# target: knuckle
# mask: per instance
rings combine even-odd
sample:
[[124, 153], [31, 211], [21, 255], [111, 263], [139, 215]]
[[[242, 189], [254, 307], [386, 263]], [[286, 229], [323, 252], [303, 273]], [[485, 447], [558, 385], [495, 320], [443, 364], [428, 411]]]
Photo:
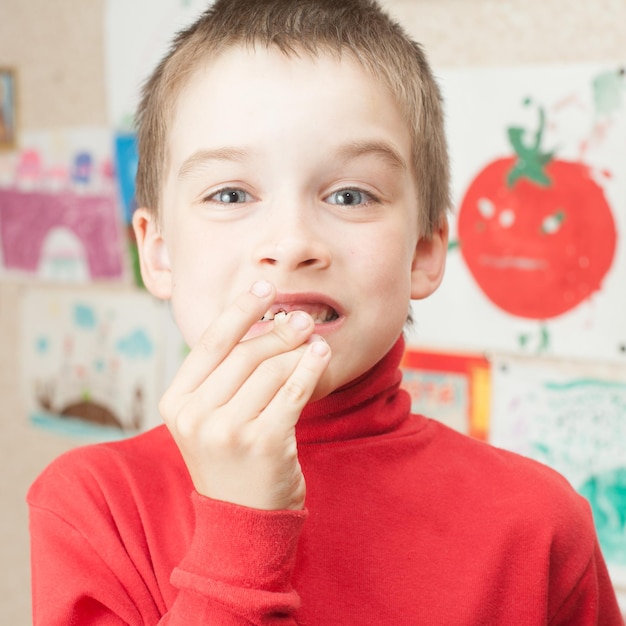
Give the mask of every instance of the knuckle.
[[198, 419], [190, 410], [183, 410], [170, 423], [172, 429], [176, 431], [177, 438], [186, 441], [195, 439], [198, 427]]
[[279, 344], [283, 348], [291, 349], [293, 347], [295, 334], [290, 329], [287, 324], [281, 324], [274, 329], [273, 334]]
[[225, 334], [216, 332], [206, 332], [199, 340], [196, 347], [208, 355], [213, 356], [217, 353], [220, 354], [227, 348], [227, 340]]
[[170, 414], [170, 410], [171, 402], [169, 396], [166, 394], [161, 397], [158, 403], [158, 409], [159, 413], [163, 418], [163, 419], [167, 420]]
[[240, 314], [247, 317], [253, 312], [253, 308], [251, 311], [250, 303], [247, 297], [242, 298], [238, 298], [232, 303], [236, 313]]
[[274, 357], [264, 361], [258, 366], [258, 370], [265, 380], [277, 383], [281, 383], [287, 376], [288, 368], [284, 358]]
[[293, 377], [286, 381], [281, 390], [283, 397], [289, 402], [297, 405], [301, 404], [307, 400], [310, 393], [308, 387], [304, 381], [298, 378]]
[[260, 458], [272, 459], [275, 462], [280, 459], [284, 461], [289, 455], [286, 455], [287, 447], [285, 443], [283, 434], [272, 429], [257, 429], [252, 436], [249, 444], [255, 455]]
[[287, 323], [283, 323], [281, 324], [275, 325], [272, 334], [280, 344], [282, 348], [292, 349], [297, 346], [301, 345], [303, 341], [303, 332], [307, 335], [307, 332], [302, 330], [297, 329]]
[[197, 438], [200, 429], [204, 420], [205, 412], [192, 397], [186, 397], [161, 401], [160, 405], [163, 405], [162, 414], [169, 429], [174, 434], [176, 439], [182, 441], [190, 441]]
[[221, 453], [228, 451], [237, 451], [246, 447], [246, 440], [240, 429], [231, 427], [222, 422], [217, 426], [212, 427], [205, 432], [205, 438], [208, 445], [215, 450]]
[[275, 458], [276, 454], [276, 442], [273, 437], [266, 435], [260, 435], [255, 438], [252, 446], [251, 447], [251, 451], [256, 458]]
[[180, 403], [177, 398], [168, 392], [166, 392], [161, 398], [158, 403], [158, 409], [159, 413], [166, 423], [170, 423], [175, 420], [180, 408]]

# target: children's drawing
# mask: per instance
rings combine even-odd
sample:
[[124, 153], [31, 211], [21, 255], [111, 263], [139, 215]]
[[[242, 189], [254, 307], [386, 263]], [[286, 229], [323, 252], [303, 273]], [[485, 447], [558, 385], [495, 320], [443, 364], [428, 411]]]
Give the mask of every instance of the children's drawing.
[[121, 132], [115, 134], [115, 158], [119, 195], [123, 216], [124, 224], [127, 234], [127, 238], [134, 281], [136, 285], [143, 286], [143, 281], [141, 276], [137, 246], [132, 224], [132, 216], [136, 207], [135, 188], [135, 180], [138, 163], [138, 155], [135, 134], [128, 132]]
[[122, 227], [111, 155], [112, 149], [110, 134], [106, 131], [74, 131], [30, 134], [24, 137], [24, 148], [19, 152], [0, 156], [2, 162], [0, 182], [0, 268], [5, 272], [37, 277], [48, 281], [79, 282], [119, 279], [124, 277], [125, 239]]
[[415, 332], [411, 339], [428, 348], [470, 351], [494, 351], [626, 362], [626, 290], [622, 289], [626, 281], [626, 170], [623, 165], [626, 143], [626, 79], [622, 65], [579, 65], [469, 69], [441, 72], [441, 81], [446, 103], [455, 208], [450, 225], [450, 248], [444, 284], [432, 298], [414, 304]]
[[567, 478], [577, 490], [589, 500], [604, 554], [617, 584], [626, 587], [626, 370], [622, 367], [584, 363], [506, 357], [498, 357], [493, 364], [493, 395], [490, 437], [492, 443], [530, 457], [553, 467]]
[[128, 132], [126, 133], [116, 133], [115, 138], [115, 160], [120, 200], [123, 211], [123, 216], [125, 224], [130, 224], [133, 212], [136, 206], [135, 197], [135, 180], [138, 164], [138, 155], [135, 134]]
[[157, 400], [163, 390], [163, 340], [164, 306], [143, 292], [57, 289], [53, 290], [30, 288], [24, 295], [22, 306], [22, 325], [21, 342], [23, 390], [29, 416], [33, 424], [68, 435], [86, 435], [104, 438], [124, 436], [158, 423]]
[[84, 281], [88, 278], [97, 279], [121, 278], [123, 271], [120, 228], [117, 218], [117, 207], [112, 196], [90, 196], [78, 194], [72, 191], [60, 193], [26, 192], [15, 189], [0, 189], [0, 238], [5, 269], [34, 275], [51, 280]]
[[479, 172], [466, 191], [459, 208], [458, 221], [458, 245], [471, 274], [482, 291], [496, 306], [511, 314], [530, 319], [545, 320], [558, 316], [576, 307], [601, 288], [602, 282], [613, 262], [616, 245], [616, 231], [614, 219], [601, 185], [593, 179], [593, 173], [585, 163], [562, 160], [542, 146], [546, 121], [543, 107], [539, 107], [538, 129], [527, 143], [525, 129], [518, 127], [508, 127], [508, 136], [516, 155], [494, 160]]
[[483, 440], [487, 439], [490, 398], [490, 363], [483, 357], [475, 355], [446, 354], [406, 349], [401, 365], [403, 376], [402, 387], [408, 391], [411, 396], [411, 412], [436, 419], [460, 432]]
[[0, 68], [0, 150], [10, 150], [14, 148], [16, 141], [16, 83], [14, 70], [7, 68]]

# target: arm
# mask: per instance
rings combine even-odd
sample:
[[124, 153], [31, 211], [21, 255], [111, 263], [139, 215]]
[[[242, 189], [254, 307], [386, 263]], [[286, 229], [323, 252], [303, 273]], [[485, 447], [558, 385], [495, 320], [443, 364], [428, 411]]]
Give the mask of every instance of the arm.
[[[300, 530], [306, 516], [304, 512], [260, 512], [207, 499], [194, 493], [192, 497], [198, 523], [187, 554], [172, 576], [172, 582], [178, 590], [171, 607], [148, 563], [142, 562], [124, 542], [113, 523], [101, 511], [100, 520], [92, 519], [87, 509], [86, 516], [77, 516], [73, 523], [37, 503], [31, 503], [30, 514], [32, 544], [33, 624], [49, 626], [75, 624], [92, 624], [100, 626], [175, 624], [237, 624], [296, 624], [291, 617], [299, 604], [298, 596], [291, 587], [290, 579]], [[93, 540], [85, 536], [83, 528], [92, 530], [99, 530]]]
[[[148, 565], [142, 568], [131, 556], [128, 543], [142, 538], [121, 536], [115, 522], [93, 485], [82, 485], [94, 510], [67, 515], [51, 489], [42, 496], [36, 487], [30, 494], [35, 624], [229, 624], [294, 624], [293, 615], [300, 602], [290, 583], [299, 535], [304, 519], [304, 481], [297, 458], [294, 426], [331, 357], [327, 348], [318, 351], [309, 340], [314, 326], [308, 315], [304, 327], [281, 324], [261, 336], [240, 342], [249, 327], [268, 309], [274, 295], [271, 288], [265, 295], [245, 294], [213, 324], [189, 356], [161, 403], [163, 416], [179, 448], [197, 492], [192, 496], [196, 522], [187, 554], [170, 577], [178, 592], [174, 598], [163, 598]], [[67, 484], [56, 487], [58, 492], [76, 488], [76, 466], [56, 471]]]
[[594, 553], [578, 582], [556, 614], [550, 622], [550, 626], [624, 626], [624, 620], [619, 609], [612, 584], [602, 555], [597, 541]]
[[93, 624], [111, 626], [149, 624], [157, 624], [159, 619], [158, 599], [151, 594], [149, 589], [119, 543], [109, 534], [97, 538], [98, 545], [94, 545], [73, 525], [55, 513], [30, 501], [32, 604], [34, 626], [63, 626], [73, 624]]
[[[181, 616], [186, 615], [176, 604], [196, 607], [195, 615], [211, 615], [211, 624], [265, 624], [270, 625], [295, 624], [293, 614], [299, 606], [299, 597], [290, 584], [300, 532], [306, 516], [305, 511], [260, 511], [223, 502], [214, 501], [194, 494], [193, 498], [197, 521], [195, 533], [188, 554], [171, 576], [173, 584], [180, 589], [169, 624], [189, 624]], [[207, 553], [211, 554], [211, 560], [202, 557]]]

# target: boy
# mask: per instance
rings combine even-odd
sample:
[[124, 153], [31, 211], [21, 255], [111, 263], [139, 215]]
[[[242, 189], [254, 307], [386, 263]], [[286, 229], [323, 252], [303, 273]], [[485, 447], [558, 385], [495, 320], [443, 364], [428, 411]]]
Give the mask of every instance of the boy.
[[139, 114], [138, 209], [133, 219], [146, 287], [157, 297], [171, 300], [174, 317], [192, 351], [159, 404], [166, 425], [130, 440], [73, 451], [52, 465], [30, 491], [35, 624], [53, 624], [345, 624], [520, 625], [524, 624], [622, 624], [586, 504], [559, 476], [542, 466], [471, 440], [421, 416], [410, 416], [408, 394], [398, 390], [402, 335], [411, 300], [428, 297], [441, 282], [447, 245], [448, 169], [439, 93], [420, 48], [368, 0], [220, 0], [178, 38], [145, 87]]

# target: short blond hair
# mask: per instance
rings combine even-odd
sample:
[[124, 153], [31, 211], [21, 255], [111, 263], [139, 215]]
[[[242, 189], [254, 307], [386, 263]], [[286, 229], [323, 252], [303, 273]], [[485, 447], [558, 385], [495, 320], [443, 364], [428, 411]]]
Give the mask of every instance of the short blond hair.
[[144, 84], [136, 118], [139, 159], [136, 183], [137, 204], [159, 214], [164, 173], [168, 165], [168, 134], [180, 93], [197, 70], [226, 49], [237, 45], [274, 47], [287, 55], [329, 53], [334, 55], [351, 54], [374, 78], [383, 82], [398, 102], [412, 136], [413, 166], [418, 188], [419, 225], [421, 235], [427, 237], [442, 224], [450, 205], [448, 156], [440, 91], [421, 47], [372, 0], [217, 0], [188, 28], [177, 34], [170, 50]]

